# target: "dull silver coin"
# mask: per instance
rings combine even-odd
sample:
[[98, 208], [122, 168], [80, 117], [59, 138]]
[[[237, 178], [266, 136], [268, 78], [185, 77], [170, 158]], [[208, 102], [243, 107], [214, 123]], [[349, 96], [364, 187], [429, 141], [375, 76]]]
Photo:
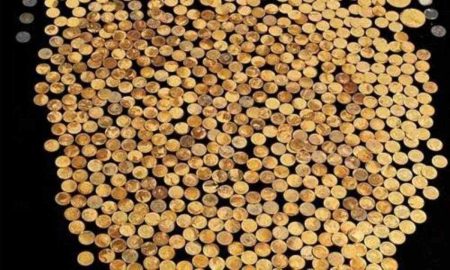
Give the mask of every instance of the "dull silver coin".
[[16, 38], [17, 42], [22, 43], [26, 43], [30, 41], [31, 37], [30, 33], [25, 31], [21, 31], [16, 34]]
[[442, 37], [446, 36], [447, 32], [446, 28], [441, 25], [436, 25], [431, 28], [431, 32], [434, 36], [438, 37]]
[[35, 19], [33, 14], [28, 12], [26, 13], [22, 13], [19, 17], [19, 19], [22, 24], [29, 24], [33, 23], [34, 19]]
[[433, 0], [419, 0], [419, 3], [423, 6], [429, 6], [433, 4]]
[[37, 0], [22, 0], [23, 5], [27, 7], [32, 7], [36, 6], [37, 2]]
[[424, 13], [425, 15], [428, 20], [436, 20], [439, 16], [439, 12], [435, 9], [429, 8], [424, 11]]

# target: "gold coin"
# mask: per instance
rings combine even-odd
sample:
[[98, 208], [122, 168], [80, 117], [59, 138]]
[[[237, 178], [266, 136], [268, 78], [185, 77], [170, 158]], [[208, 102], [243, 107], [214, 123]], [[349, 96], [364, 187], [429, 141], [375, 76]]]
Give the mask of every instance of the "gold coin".
[[435, 200], [439, 197], [439, 193], [438, 189], [432, 186], [427, 186], [429, 187], [425, 187], [423, 191], [423, 194], [425, 198], [431, 200]]
[[60, 145], [58, 141], [54, 139], [49, 139], [51, 140], [47, 140], [44, 145], [45, 150], [49, 152], [55, 152], [59, 150], [60, 149]]
[[421, 11], [412, 7], [401, 12], [400, 17], [401, 22], [405, 25], [411, 28], [418, 28], [424, 25], [426, 21], [426, 19], [425, 14]]
[[438, 139], [434, 138], [427, 140], [427, 147], [431, 150], [436, 152], [442, 150], [443, 146], [443, 142]]
[[78, 254], [78, 259], [77, 259], [79, 264], [83, 266], [89, 266], [93, 264], [94, 262], [94, 256], [91, 252], [87, 251], [84, 251]]
[[437, 155], [432, 158], [432, 164], [437, 168], [443, 168], [447, 167], [448, 163], [448, 162], [447, 158], [441, 155]]
[[392, 6], [398, 8], [404, 8], [411, 4], [411, 0], [388, 0], [387, 2]]

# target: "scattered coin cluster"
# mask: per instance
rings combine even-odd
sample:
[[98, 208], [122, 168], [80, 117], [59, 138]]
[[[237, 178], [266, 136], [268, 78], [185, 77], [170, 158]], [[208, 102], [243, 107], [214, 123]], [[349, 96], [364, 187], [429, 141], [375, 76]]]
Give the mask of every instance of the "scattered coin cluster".
[[[447, 33], [447, 31], [445, 27], [441, 25], [433, 25], [430, 31], [432, 35], [436, 37], [441, 38], [445, 37]], [[425, 9], [424, 12], [426, 19], [433, 21], [437, 20], [439, 17], [439, 11], [434, 8], [429, 8]], [[430, 6], [434, 3], [433, 2], [432, 0], [419, 0], [419, 3], [423, 6]]]
[[109, 270], [178, 269], [242, 269], [247, 270], [286, 269], [397, 270], [396, 249], [428, 218], [423, 209], [426, 201], [438, 199], [439, 191], [434, 186], [439, 169], [447, 166], [447, 159], [439, 154], [444, 144], [430, 133], [435, 112], [432, 101], [439, 86], [429, 78], [431, 52], [416, 47], [409, 39], [406, 28], [419, 28], [427, 21], [424, 12], [410, 7], [411, 0], [359, 1], [348, 4], [335, 0], [300, 0], [278, 1], [242, 0], [165, 0], [161, 1], [107, 0], [45, 0], [46, 14], [52, 21], [45, 29], [50, 45], [38, 52], [41, 62], [35, 70], [45, 78], [35, 86], [35, 104], [46, 107], [53, 137], [44, 143], [45, 150], [56, 153], [57, 176], [61, 179], [61, 192], [56, 195], [56, 202], [64, 208], [69, 230], [85, 248], [78, 256], [79, 265], [90, 266], [96, 261], [109, 265]]
[[[25, 13], [20, 14], [19, 19], [20, 23], [26, 25], [32, 24], [33, 23], [35, 18], [33, 14], [28, 12], [23, 12]], [[19, 43], [27, 43], [31, 40], [31, 36], [30, 32], [26, 31], [21, 31], [16, 34], [16, 41]], [[31, 8], [37, 5], [37, 0], [23, 0], [22, 3], [25, 7], [30, 8]]]

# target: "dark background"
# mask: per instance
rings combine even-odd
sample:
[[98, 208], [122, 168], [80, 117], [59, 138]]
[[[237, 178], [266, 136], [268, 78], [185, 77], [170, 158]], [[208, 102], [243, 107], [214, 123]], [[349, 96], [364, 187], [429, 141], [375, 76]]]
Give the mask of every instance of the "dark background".
[[[52, 157], [43, 150], [43, 143], [50, 133], [44, 109], [36, 107], [32, 101], [34, 94], [33, 86], [39, 78], [35, 75], [34, 68], [37, 62], [37, 49], [48, 45], [43, 30], [46, 21], [38, 14], [43, 14], [42, 1], [36, 8], [25, 8], [19, 0], [12, 1], [0, 1], [2, 16], [0, 41], [1, 61], [0, 107], [1, 111], [0, 140], [1, 147], [0, 174], [0, 192], [1, 208], [0, 226], [1, 232], [0, 269], [10, 269], [5, 266], [13, 263], [15, 269], [58, 269], [69, 270], [82, 269], [76, 262], [76, 254], [83, 249], [74, 237], [67, 230], [68, 223], [63, 219], [63, 208], [54, 204], [54, 196], [59, 188], [59, 181], [56, 176]], [[399, 261], [400, 270], [435, 270], [448, 269], [448, 252], [450, 248], [450, 229], [448, 218], [450, 207], [450, 169], [440, 171], [439, 180], [434, 182], [442, 192], [439, 201], [427, 203], [426, 209], [429, 219], [427, 223], [419, 226], [416, 234], [409, 236], [406, 244], [400, 247], [396, 257]], [[431, 78], [439, 83], [441, 89], [434, 99], [434, 104], [437, 110], [434, 127], [432, 133], [446, 144], [444, 155], [450, 157], [450, 140], [448, 119], [450, 115], [450, 53], [449, 38], [440, 39], [434, 37], [428, 32], [432, 25], [429, 21], [423, 30], [415, 31], [413, 36], [418, 48], [429, 48], [433, 52]], [[450, 0], [435, 0], [433, 7], [440, 11], [440, 17], [435, 23], [446, 25], [450, 31]], [[30, 31], [32, 35], [32, 42], [25, 44], [15, 43], [15, 33], [22, 30]], [[33, 12], [37, 18], [33, 25], [21, 25], [17, 17], [23, 12]], [[92, 268], [97, 270], [107, 269], [104, 265]]]

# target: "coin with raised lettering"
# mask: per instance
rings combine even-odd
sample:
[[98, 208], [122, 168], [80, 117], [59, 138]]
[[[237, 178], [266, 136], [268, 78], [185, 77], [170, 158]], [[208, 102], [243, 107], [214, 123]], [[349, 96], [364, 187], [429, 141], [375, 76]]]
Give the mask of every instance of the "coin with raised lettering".
[[423, 6], [429, 6], [433, 4], [433, 0], [418, 0], [419, 3]]

